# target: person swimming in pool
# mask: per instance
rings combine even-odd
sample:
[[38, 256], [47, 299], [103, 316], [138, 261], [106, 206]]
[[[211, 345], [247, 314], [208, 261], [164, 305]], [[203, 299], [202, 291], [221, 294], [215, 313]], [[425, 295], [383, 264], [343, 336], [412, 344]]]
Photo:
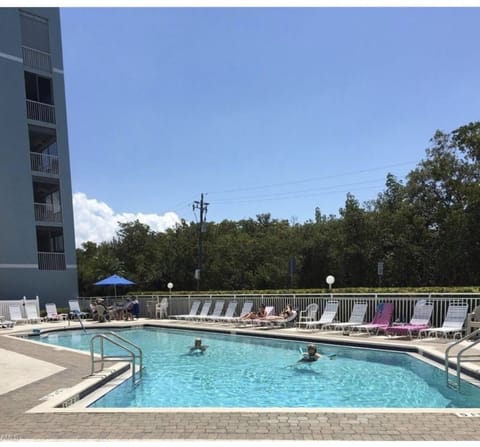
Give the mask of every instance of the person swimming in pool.
[[317, 348], [314, 344], [310, 344], [307, 348], [307, 352], [303, 352], [303, 357], [297, 362], [314, 362], [321, 358], [321, 355], [317, 352]]
[[200, 338], [196, 338], [194, 344], [195, 345], [191, 347], [189, 351], [189, 354], [203, 354], [207, 348], [209, 346], [203, 345], [202, 346], [202, 341]]

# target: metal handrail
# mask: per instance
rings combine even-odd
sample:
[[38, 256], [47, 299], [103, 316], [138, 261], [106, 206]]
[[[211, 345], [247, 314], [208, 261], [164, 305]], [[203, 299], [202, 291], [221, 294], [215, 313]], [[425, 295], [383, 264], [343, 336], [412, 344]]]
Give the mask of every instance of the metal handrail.
[[[119, 361], [128, 359], [124, 356], [113, 356], [105, 355], [104, 348], [104, 340], [105, 340], [122, 349], [128, 353], [129, 361], [132, 366], [132, 382], [135, 386], [142, 379], [143, 375], [143, 353], [140, 347], [121, 336], [113, 332], [108, 332], [109, 337], [105, 334], [98, 334], [92, 337], [90, 341], [91, 367], [91, 374], [95, 373], [95, 363], [101, 363], [101, 367], [100, 371], [104, 369], [104, 363], [107, 361]], [[96, 339], [100, 339], [100, 359], [95, 359], [94, 344]], [[137, 356], [139, 361], [139, 372], [140, 378], [136, 380], [136, 362]], [[114, 340], [111, 337], [117, 338], [119, 341]], [[127, 346], [131, 346], [134, 350], [131, 349]], [[137, 353], [133, 351], [137, 349]]]
[[[455, 342], [448, 347], [445, 352], [445, 369], [447, 386], [456, 388], [458, 390], [460, 389], [461, 379], [461, 362], [463, 353], [480, 343], [480, 337], [471, 344], [460, 350], [456, 355], [456, 364], [457, 384], [455, 385], [449, 381], [448, 375], [449, 363], [449, 358], [454, 356], [449, 356], [450, 350], [462, 342], [473, 338], [480, 335], [480, 329], [477, 329], [459, 340]], [[479, 357], [474, 355], [468, 357]]]
[[[85, 327], [81, 318], [81, 316], [79, 312], [73, 312], [75, 311], [71, 312], [70, 311], [70, 315], [73, 315], [74, 320], [75, 318], [78, 319], [79, 322], [81, 327], [82, 327], [84, 333], [87, 334], [86, 328]], [[70, 326], [70, 317], [68, 320], [68, 326]]]

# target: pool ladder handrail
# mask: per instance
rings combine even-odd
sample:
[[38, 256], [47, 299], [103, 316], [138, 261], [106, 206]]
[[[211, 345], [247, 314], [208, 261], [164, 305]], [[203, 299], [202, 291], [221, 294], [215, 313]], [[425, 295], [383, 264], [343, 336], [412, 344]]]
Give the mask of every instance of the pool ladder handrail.
[[[473, 341], [473, 343], [465, 347], [453, 355], [449, 355], [450, 350], [462, 342], [467, 340], [472, 339], [480, 335], [480, 328], [453, 343], [446, 349], [445, 354], [445, 371], [447, 386], [453, 389], [460, 390], [461, 378], [461, 367], [462, 355], [468, 350], [480, 343], [480, 337]], [[456, 377], [457, 375], [456, 383], [449, 380], [449, 358], [456, 357]], [[477, 362], [480, 361], [480, 355], [479, 354], [475, 355], [471, 355], [466, 357], [472, 358], [477, 357]]]
[[[90, 343], [91, 365], [91, 373], [92, 375], [103, 370], [105, 361], [106, 362], [129, 361], [131, 363], [132, 373], [132, 384], [137, 385], [142, 380], [143, 374], [143, 354], [142, 350], [139, 346], [114, 332], [108, 331], [110, 332], [95, 335], [91, 338]], [[105, 341], [106, 341], [122, 349], [127, 352], [127, 355], [121, 356], [105, 355], [104, 346]], [[100, 339], [100, 358], [95, 358], [95, 340]], [[95, 369], [95, 364], [101, 363], [101, 369], [97, 371]], [[139, 377], [137, 380], [137, 358], [139, 365], [138, 371]]]
[[[77, 318], [79, 322], [81, 327], [82, 327], [84, 333], [87, 334], [87, 332], [81, 317], [79, 312], [71, 312], [72, 315], [73, 313], [73, 319]], [[68, 322], [68, 326], [70, 326], [70, 323], [71, 319], [69, 316]]]

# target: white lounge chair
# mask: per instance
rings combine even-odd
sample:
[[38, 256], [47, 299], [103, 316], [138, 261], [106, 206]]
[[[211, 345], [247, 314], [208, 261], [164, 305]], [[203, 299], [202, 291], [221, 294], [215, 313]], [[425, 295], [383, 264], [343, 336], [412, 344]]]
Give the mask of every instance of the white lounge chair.
[[206, 315], [202, 316], [200, 315], [198, 319], [200, 321], [205, 321], [212, 320], [220, 316], [223, 310], [224, 305], [225, 301], [223, 300], [216, 300], [215, 303], [214, 308], [211, 314], [209, 316], [208, 312]]
[[287, 327], [289, 324], [294, 322], [298, 315], [297, 311], [293, 310], [289, 316], [285, 318], [280, 316], [276, 316], [270, 317], [268, 316], [263, 319], [257, 320], [261, 326], [268, 328], [278, 328]]
[[220, 317], [216, 320], [222, 323], [236, 323], [240, 321], [242, 316], [243, 316], [250, 313], [253, 307], [253, 302], [249, 301], [245, 302], [244, 302], [238, 316], [227, 317], [227, 315], [226, 314], [224, 318]]
[[60, 314], [57, 312], [57, 308], [55, 303], [47, 303], [46, 305], [45, 303], [46, 319], [48, 321], [52, 321], [65, 320], [68, 316], [68, 315], [64, 313]]
[[42, 320], [39, 315], [38, 313], [37, 306], [35, 303], [26, 303], [25, 306], [26, 317], [28, 322], [31, 323], [41, 322]]
[[238, 321], [240, 326], [260, 325], [268, 319], [268, 317], [272, 317], [275, 316], [275, 310], [274, 306], [266, 306], [265, 309], [265, 317], [261, 318], [248, 318], [244, 319], [240, 318]]
[[327, 324], [324, 327], [325, 330], [329, 329], [338, 330], [343, 330], [350, 327], [362, 324], [364, 320], [368, 305], [368, 303], [364, 302], [355, 302], [351, 313], [348, 322], [333, 323]]
[[468, 310], [468, 303], [463, 303], [454, 302], [450, 303], [442, 326], [438, 328], [430, 328], [419, 331], [419, 338], [426, 337], [433, 337], [437, 338], [441, 334], [445, 339], [450, 333], [455, 337], [459, 336], [461, 339], [464, 324]]
[[325, 324], [326, 325], [333, 322], [337, 313], [339, 304], [338, 301], [328, 301], [320, 318], [318, 321], [313, 321], [305, 322], [305, 328], [308, 329], [308, 328], [313, 329], [317, 327], [321, 330]]
[[200, 300], [194, 300], [192, 303], [189, 313], [190, 314], [183, 314], [175, 315], [174, 318], [177, 319], [184, 319], [195, 316], [200, 308], [201, 302]]
[[216, 322], [228, 322], [234, 318], [235, 313], [237, 306], [237, 301], [230, 301], [225, 311], [224, 315], [217, 316], [214, 320]]
[[200, 320], [208, 315], [212, 302], [211, 300], [208, 300], [203, 303], [203, 304], [199, 314], [198, 315], [194, 315], [190, 317], [187, 317], [184, 319], [189, 320]]
[[26, 323], [28, 320], [22, 316], [21, 310], [19, 305], [10, 305], [9, 307], [10, 321], [14, 322], [15, 323], [21, 322], [22, 323]]
[[428, 329], [430, 325], [430, 320], [433, 310], [433, 303], [425, 300], [420, 300], [415, 305], [413, 315], [409, 323], [405, 324], [396, 324], [394, 323], [385, 330], [386, 335], [407, 336], [411, 338], [422, 330]]
[[375, 334], [376, 336], [380, 331], [384, 332], [390, 325], [393, 317], [394, 309], [394, 303], [382, 303], [377, 304], [377, 310], [372, 321], [370, 323], [357, 325], [348, 327], [350, 336], [356, 332], [358, 334], [365, 331], [367, 335]]
[[86, 318], [87, 314], [80, 309], [79, 301], [77, 300], [69, 300], [68, 302], [70, 310], [69, 314], [70, 316], [71, 317]]
[[0, 320], [0, 328], [13, 328], [17, 322], [9, 320], [5, 320], [3, 316], [2, 316]]
[[217, 300], [215, 303], [214, 309], [211, 314], [203, 318], [203, 321], [211, 321], [209, 322], [216, 321], [222, 314], [222, 313], [224, 306], [225, 301], [223, 300]]

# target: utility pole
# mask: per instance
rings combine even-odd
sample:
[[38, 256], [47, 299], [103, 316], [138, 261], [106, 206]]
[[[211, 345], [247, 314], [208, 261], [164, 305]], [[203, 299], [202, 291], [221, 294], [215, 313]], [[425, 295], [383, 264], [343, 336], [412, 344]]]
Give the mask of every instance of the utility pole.
[[200, 290], [200, 282], [202, 266], [203, 234], [206, 230], [206, 225], [205, 221], [207, 212], [207, 208], [210, 203], [204, 202], [204, 195], [202, 192], [200, 201], [194, 201], [193, 206], [193, 212], [197, 209], [200, 211], [200, 217], [198, 235], [198, 240], [197, 263], [197, 268], [195, 271], [195, 278], [197, 281], [197, 290]]

